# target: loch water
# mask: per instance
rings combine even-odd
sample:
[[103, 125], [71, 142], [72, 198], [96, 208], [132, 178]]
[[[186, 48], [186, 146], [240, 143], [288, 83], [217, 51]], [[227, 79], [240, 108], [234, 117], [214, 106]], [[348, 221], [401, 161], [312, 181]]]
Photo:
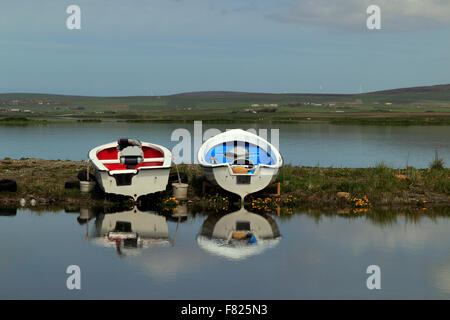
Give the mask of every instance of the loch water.
[[[382, 126], [360, 125], [298, 124], [208, 124], [201, 125], [200, 135], [212, 127], [221, 131], [236, 128], [261, 130], [267, 129], [269, 142], [271, 139], [271, 129], [278, 129], [279, 149], [285, 162], [295, 165], [330, 167], [370, 167], [382, 162], [389, 166], [399, 168], [407, 165], [419, 168], [426, 168], [433, 159], [436, 151], [441, 158], [450, 164], [450, 126]], [[194, 141], [198, 135], [194, 131], [194, 123], [145, 123], [103, 122], [101, 123], [74, 123], [28, 126], [0, 126], [1, 147], [0, 152], [0, 159], [7, 157], [16, 159], [25, 158], [39, 158], [51, 160], [85, 160], [90, 149], [102, 144], [115, 141], [122, 137], [134, 138], [162, 145], [171, 149], [182, 140], [175, 135], [173, 142], [171, 138], [176, 129], [185, 129], [189, 131], [191, 147], [187, 152], [191, 153], [189, 157], [194, 162]]]
[[[249, 212], [236, 212], [213, 214], [189, 212], [181, 216], [162, 215], [152, 211], [104, 213], [91, 213], [89, 209], [36, 211], [21, 208], [0, 210], [0, 267], [1, 299], [287, 299], [333, 298], [340, 299], [431, 299], [450, 298], [450, 225], [450, 210], [419, 212], [374, 212], [358, 215], [304, 211], [286, 215], [262, 215]], [[219, 237], [228, 219], [252, 223], [259, 240], [255, 243], [242, 242], [236, 245]], [[118, 220], [122, 231], [127, 232], [127, 224], [140, 235], [139, 242], [129, 241], [121, 247], [117, 245], [116, 234], [107, 232], [116, 229]], [[65, 272], [70, 265], [78, 265], [81, 272], [81, 290], [67, 290], [66, 282], [70, 275]], [[381, 290], [369, 290], [366, 284], [368, 276], [367, 267], [371, 265], [378, 265], [381, 271]]]
[[[323, 298], [348, 299], [448, 299], [450, 295], [450, 210], [446, 209], [419, 211], [371, 212], [355, 215], [316, 211], [299, 211], [285, 215], [262, 215], [249, 212], [231, 212], [214, 214], [188, 210], [181, 216], [173, 216], [152, 211], [102, 213], [88, 208], [66, 209], [0, 209], [0, 299], [297, 299]], [[368, 167], [381, 162], [393, 167], [413, 166], [424, 169], [434, 157], [436, 150], [446, 163], [450, 164], [450, 126], [375, 126], [314, 124], [280, 125], [247, 124], [238, 126], [226, 124], [203, 124], [202, 132], [213, 127], [222, 131], [238, 127], [245, 129], [270, 129], [279, 129], [279, 147], [286, 163], [305, 166]], [[36, 126], [0, 126], [1, 147], [0, 158], [28, 158], [84, 160], [92, 147], [125, 137], [132, 137], [173, 148], [180, 141], [170, 141], [175, 129], [186, 129], [191, 133], [193, 145], [195, 136], [193, 123], [138, 123], [104, 122], [59, 124]], [[233, 224], [239, 223], [242, 228], [255, 225], [256, 243], [223, 239]], [[367, 268], [373, 265], [379, 266], [381, 273], [381, 290], [367, 289]], [[70, 265], [80, 266], [81, 290], [68, 290], [66, 283], [70, 275], [66, 271]]]

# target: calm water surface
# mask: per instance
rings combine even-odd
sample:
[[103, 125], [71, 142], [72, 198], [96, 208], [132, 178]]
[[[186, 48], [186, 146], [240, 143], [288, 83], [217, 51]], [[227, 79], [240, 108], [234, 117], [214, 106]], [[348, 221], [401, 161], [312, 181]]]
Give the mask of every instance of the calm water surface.
[[[385, 214], [387, 218], [374, 218], [369, 215], [350, 218], [346, 215], [297, 213], [287, 218], [257, 216], [267, 221], [276, 234], [277, 240], [260, 240], [248, 251], [248, 245], [232, 248], [213, 239], [207, 243], [199, 241], [207, 233], [220, 227], [221, 216], [189, 215], [177, 225], [178, 219], [171, 219], [148, 212], [137, 212], [150, 223], [141, 222], [138, 233], [149, 239], [142, 248], [119, 248], [105, 240], [104, 232], [112, 225], [112, 221], [127, 221], [127, 213], [90, 216], [90, 221], [80, 219], [80, 213], [52, 212], [34, 212], [27, 209], [19, 209], [16, 214], [3, 211], [0, 221], [0, 298], [68, 298], [223, 299], [359, 298], [364, 299], [393, 298], [450, 298], [450, 219], [446, 217], [450, 210], [432, 218], [430, 212], [418, 216]], [[366, 267], [373, 264], [381, 266], [381, 290], [367, 290], [366, 285]], [[75, 264], [81, 267], [81, 290], [66, 290], [66, 267]], [[164, 229], [167, 225], [167, 238]]]
[[[407, 164], [416, 167], [427, 167], [434, 156], [436, 149], [446, 162], [450, 164], [450, 126], [373, 126], [310, 124], [286, 125], [241, 125], [208, 124], [203, 126], [203, 131], [209, 128], [216, 128], [222, 131], [236, 127], [261, 129], [279, 128], [280, 150], [286, 162], [291, 164], [311, 166], [358, 167], [374, 166], [382, 161], [393, 167], [403, 167]], [[96, 124], [70, 124], [18, 127], [0, 126], [0, 158], [8, 157], [12, 158], [33, 157], [46, 159], [77, 160], [86, 160], [88, 151], [95, 146], [116, 140], [121, 137], [133, 137], [163, 145], [172, 149], [179, 141], [171, 142], [171, 133], [178, 128], [186, 128], [193, 134], [193, 123], [179, 124], [175, 123], [167, 124], [155, 123], [141, 124], [104, 122]]]

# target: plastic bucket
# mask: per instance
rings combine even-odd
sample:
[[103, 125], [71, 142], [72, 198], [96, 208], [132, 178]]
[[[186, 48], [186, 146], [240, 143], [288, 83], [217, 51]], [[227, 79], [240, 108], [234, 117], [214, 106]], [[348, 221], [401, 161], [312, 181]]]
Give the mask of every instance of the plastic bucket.
[[88, 220], [94, 217], [93, 211], [87, 208], [81, 208], [79, 218], [81, 219]]
[[187, 198], [188, 184], [182, 183], [172, 183], [174, 197], [178, 200], [186, 200]]
[[188, 214], [188, 210], [187, 205], [185, 202], [184, 204], [178, 205], [176, 208], [176, 209], [172, 215], [174, 217], [186, 217]]
[[85, 193], [93, 191], [94, 187], [95, 187], [96, 183], [95, 181], [80, 181], [80, 191]]

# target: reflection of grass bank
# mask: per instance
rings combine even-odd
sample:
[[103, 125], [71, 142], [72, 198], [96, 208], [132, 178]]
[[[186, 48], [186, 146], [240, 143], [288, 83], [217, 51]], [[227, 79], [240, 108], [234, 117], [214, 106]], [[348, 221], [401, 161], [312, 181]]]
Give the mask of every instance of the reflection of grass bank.
[[384, 226], [394, 225], [402, 221], [403, 223], [420, 224], [421, 220], [428, 219], [435, 220], [439, 218], [450, 218], [450, 209], [447, 207], [433, 207], [423, 211], [421, 208], [398, 208], [373, 209], [363, 215], [359, 214], [352, 214], [351, 211], [343, 210], [333, 210], [313, 209], [297, 210], [292, 214], [282, 214], [280, 217], [281, 220], [288, 220], [292, 218], [296, 215], [306, 215], [312, 217], [318, 224], [322, 221], [324, 217], [338, 217], [341, 219], [355, 220], [360, 219], [364, 219], [369, 221], [373, 224]]
[[[277, 179], [281, 184], [281, 202], [286, 202], [290, 195], [294, 196], [296, 206], [306, 208], [318, 208], [349, 209], [364, 212], [367, 207], [365, 196], [371, 208], [392, 207], [409, 207], [414, 208], [446, 206], [450, 206], [450, 169], [416, 169], [410, 167], [406, 169], [393, 169], [382, 165], [372, 168], [364, 168], [360, 169], [348, 168], [297, 167], [288, 165], [282, 168]], [[51, 161], [35, 159], [27, 159], [17, 160], [5, 159], [0, 161], [0, 179], [12, 179], [18, 182], [18, 192], [14, 193], [0, 192], [0, 202], [18, 203], [19, 198], [36, 199], [38, 205], [43, 205], [77, 203], [88, 203], [97, 204], [106, 203], [104, 198], [100, 193], [84, 194], [76, 189], [64, 189], [64, 182], [76, 180], [77, 171], [85, 168], [85, 162], [62, 161]], [[190, 184], [189, 193], [189, 198], [200, 202], [203, 197], [208, 198], [202, 191], [202, 183], [205, 179], [199, 165], [179, 165], [180, 171], [186, 173]], [[230, 196], [218, 188], [214, 190], [207, 188], [206, 193], [213, 195]], [[262, 193], [254, 195], [254, 199], [264, 199], [268, 196]], [[291, 209], [294, 204], [288, 204]]]

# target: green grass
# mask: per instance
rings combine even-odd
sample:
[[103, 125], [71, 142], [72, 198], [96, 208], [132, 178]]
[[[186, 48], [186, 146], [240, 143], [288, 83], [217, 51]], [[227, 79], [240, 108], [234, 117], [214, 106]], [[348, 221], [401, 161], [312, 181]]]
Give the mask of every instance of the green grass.
[[46, 120], [34, 120], [26, 118], [20, 117], [14, 118], [16, 117], [11, 117], [7, 118], [4, 118], [0, 119], [0, 125], [20, 126], [33, 125], [44, 125], [52, 123]]
[[445, 162], [444, 159], [439, 157], [438, 152], [436, 149], [435, 153], [435, 157], [433, 161], [429, 164], [430, 169], [435, 170], [444, 170], [445, 166]]
[[[382, 162], [371, 168], [335, 168], [305, 167], [287, 165], [280, 169], [276, 182], [280, 181], [282, 196], [295, 195], [301, 204], [308, 207], [337, 207], [345, 205], [337, 196], [337, 192], [346, 192], [355, 197], [362, 197], [366, 195], [373, 204], [377, 206], [416, 205], [418, 200], [422, 199], [437, 206], [450, 205], [450, 169], [418, 169], [410, 167], [403, 169], [392, 169]], [[192, 195], [203, 196], [201, 190], [202, 182], [206, 179], [198, 165], [179, 165], [180, 171], [188, 174]], [[402, 176], [407, 177], [402, 180]]]
[[[436, 202], [445, 201], [450, 201], [450, 169], [435, 170], [410, 168], [401, 170], [390, 168], [383, 164], [379, 164], [375, 167], [362, 169], [352, 168], [330, 168], [286, 166], [281, 169], [277, 179], [281, 184], [283, 192], [292, 193], [305, 200], [316, 201], [322, 199], [329, 201], [339, 192], [347, 192], [355, 196], [362, 196], [367, 195], [371, 201], [381, 204], [398, 202], [409, 203], [413, 198], [422, 197], [432, 199]], [[404, 175], [408, 179], [401, 179], [395, 176]]]

